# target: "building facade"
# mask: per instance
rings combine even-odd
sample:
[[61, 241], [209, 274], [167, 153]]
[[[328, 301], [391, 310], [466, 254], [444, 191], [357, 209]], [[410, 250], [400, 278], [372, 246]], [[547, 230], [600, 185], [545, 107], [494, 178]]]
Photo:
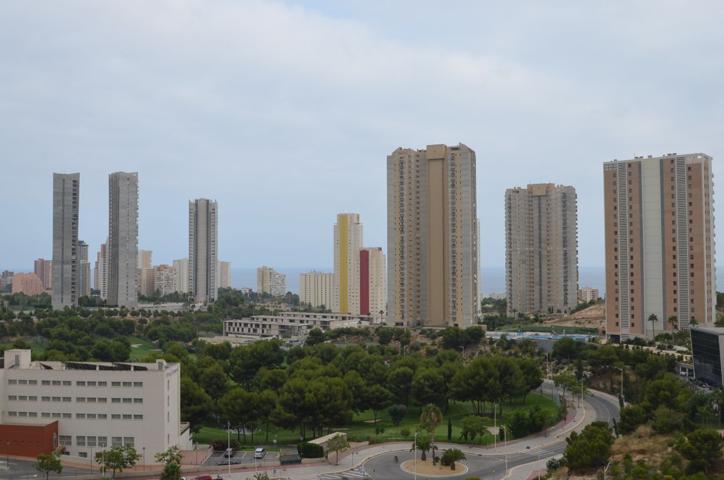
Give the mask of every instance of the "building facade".
[[80, 256], [80, 296], [90, 296], [92, 283], [90, 263], [89, 260], [89, 248], [87, 243], [81, 240], [78, 243], [78, 249]]
[[227, 261], [219, 261], [217, 268], [219, 279], [219, 288], [231, 288], [231, 274], [230, 267], [231, 263]]
[[331, 310], [334, 291], [334, 274], [322, 272], [306, 272], [299, 275], [299, 297], [301, 303], [315, 307], [325, 307]]
[[41, 280], [44, 290], [51, 290], [52, 286], [52, 261], [41, 258], [39, 258], [34, 261], [34, 272], [38, 277]]
[[678, 329], [688, 329], [693, 324], [712, 325], [716, 316], [714, 219], [711, 156], [699, 153], [685, 155], [669, 154], [658, 157], [637, 157], [631, 160], [606, 162], [603, 169], [604, 180], [606, 266], [606, 327], [608, 335], [625, 339], [632, 336], [654, 337], [658, 333]]
[[96, 257], [96, 261], [94, 269], [94, 288], [99, 291], [100, 298], [106, 299], [108, 294], [108, 264], [107, 243], [102, 243]]
[[183, 259], [178, 259], [173, 261], [173, 267], [175, 279], [175, 287], [177, 292], [184, 293], [190, 293], [189, 284], [189, 278], [190, 274], [189, 269], [189, 262], [187, 257]]
[[16, 273], [13, 277], [11, 291], [13, 294], [18, 293], [22, 293], [29, 296], [42, 294], [45, 290], [41, 280], [35, 273]]
[[283, 296], [287, 293], [286, 276], [267, 266], [263, 266], [258, 268], [257, 269], [257, 292], [263, 294], [269, 294], [276, 297], [279, 296]]
[[478, 227], [476, 204], [476, 164], [475, 151], [461, 144], [456, 146], [430, 145], [425, 149], [418, 150], [399, 148], [387, 157], [387, 197], [388, 293], [387, 320], [391, 325], [442, 327], [453, 326], [466, 327], [476, 323], [479, 310], [478, 276], [479, 272]]
[[359, 282], [360, 276], [359, 251], [363, 244], [363, 230], [358, 213], [339, 213], [337, 217], [337, 221], [334, 227], [334, 294], [332, 308], [333, 312], [360, 314], [360, 287]]
[[357, 327], [364, 324], [366, 325], [372, 322], [372, 318], [368, 316], [334, 313], [298, 312], [281, 312], [276, 315], [259, 315], [242, 319], [224, 320], [224, 336], [247, 336], [285, 338], [293, 338], [306, 335], [309, 330], [316, 328], [325, 331], [340, 328]]
[[80, 265], [78, 247], [79, 208], [79, 189], [80, 177], [79, 173], [67, 174], [53, 173], [53, 249], [52, 272], [52, 305], [54, 309], [77, 306], [80, 290]]
[[712, 327], [703, 327], [693, 326], [691, 330], [692, 352], [694, 368], [694, 375], [696, 379], [704, 382], [716, 388], [721, 388], [724, 384], [724, 328]]
[[587, 287], [582, 287], [578, 292], [578, 301], [581, 303], [586, 303], [598, 300], [600, 297], [599, 290], [595, 288]]
[[218, 254], [218, 207], [217, 202], [202, 198], [189, 202], [189, 274], [188, 287], [197, 303], [204, 303], [213, 302], [217, 298], [218, 282], [217, 274]]
[[524, 188], [507, 189], [505, 195], [506, 223], [506, 290], [508, 315], [514, 318], [517, 314], [564, 313], [577, 306], [578, 277], [577, 224], [577, 196], [574, 187], [547, 183], [543, 184], [531, 184]]
[[66, 454], [80, 458], [92, 458], [96, 452], [115, 446], [133, 446], [139, 453], [144, 452], [146, 456], [145, 462], [154, 463], [154, 455], [174, 446], [184, 449], [191, 448], [189, 425], [180, 421], [180, 365], [159, 360], [155, 363], [108, 363], [31, 361], [31, 350], [6, 350], [3, 359], [3, 367], [0, 371], [0, 404], [3, 426], [42, 426], [57, 422], [56, 445], [63, 446]]
[[360, 286], [360, 315], [371, 315], [375, 317], [381, 318], [385, 317], [387, 289], [386, 284], [386, 258], [381, 247], [379, 247], [361, 248], [359, 252], [360, 260], [360, 278], [359, 282]]
[[164, 264], [156, 266], [153, 270], [154, 274], [154, 292], [158, 292], [162, 296], [177, 292], [176, 279], [176, 274], [175, 270], [172, 266]]
[[138, 278], [137, 274], [138, 252], [138, 173], [116, 172], [109, 175], [109, 229], [107, 250], [108, 254], [108, 288], [107, 303], [113, 306], [135, 308], [138, 303]]

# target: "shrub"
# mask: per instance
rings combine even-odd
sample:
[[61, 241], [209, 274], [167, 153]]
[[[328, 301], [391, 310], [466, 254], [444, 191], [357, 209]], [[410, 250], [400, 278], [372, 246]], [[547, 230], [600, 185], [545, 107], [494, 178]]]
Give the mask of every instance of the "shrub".
[[320, 458], [324, 456], [324, 450], [322, 446], [307, 442], [301, 443], [297, 446], [299, 453], [302, 458]]
[[406, 437], [404, 438], [409, 437], [410, 433], [410, 432], [409, 428], [405, 427], [406, 428], [402, 428], [400, 431], [401, 436]]

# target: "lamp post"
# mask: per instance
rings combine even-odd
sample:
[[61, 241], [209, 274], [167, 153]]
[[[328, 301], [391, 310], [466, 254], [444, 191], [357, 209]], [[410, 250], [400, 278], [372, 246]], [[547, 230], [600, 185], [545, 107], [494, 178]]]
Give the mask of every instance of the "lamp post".
[[[497, 426], [497, 416], [496, 418], [497, 410], [497, 403], [495, 403], [493, 404], [494, 414], [494, 431]], [[498, 434], [494, 435], [494, 448], [497, 448], [497, 442]]]
[[[507, 478], [508, 470], [508, 464], [507, 451], [504, 452], [505, 466], [505, 474]], [[505, 429], [505, 425], [501, 425], [501, 428], [503, 428], [505, 445], [507, 448], [507, 430]]]
[[418, 432], [415, 432], [414, 438], [413, 451], [413, 468], [414, 480], [418, 479], [417, 478], [416, 473], [416, 452], [417, 442]]
[[231, 457], [230, 452], [230, 423], [231, 422], [227, 421], [227, 449], [228, 469], [228, 474], [230, 474]]

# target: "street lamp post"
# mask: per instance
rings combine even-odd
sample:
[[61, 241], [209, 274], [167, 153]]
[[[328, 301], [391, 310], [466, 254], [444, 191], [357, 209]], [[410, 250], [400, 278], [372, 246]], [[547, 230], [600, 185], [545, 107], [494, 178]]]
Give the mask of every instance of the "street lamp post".
[[417, 440], [418, 432], [415, 432], [414, 438], [413, 451], [413, 467], [414, 473], [413, 471], [414, 476], [414, 480], [418, 479], [417, 478], [416, 473], [416, 452]]
[[230, 422], [227, 421], [227, 449], [228, 469], [228, 474], [230, 474], [231, 457], [230, 452]]
[[[508, 471], [508, 464], [507, 451], [504, 452], [505, 466], [505, 473], [507, 477]], [[505, 429], [505, 425], [501, 425], [501, 428], [503, 428], [505, 445], [507, 448], [507, 430]]]

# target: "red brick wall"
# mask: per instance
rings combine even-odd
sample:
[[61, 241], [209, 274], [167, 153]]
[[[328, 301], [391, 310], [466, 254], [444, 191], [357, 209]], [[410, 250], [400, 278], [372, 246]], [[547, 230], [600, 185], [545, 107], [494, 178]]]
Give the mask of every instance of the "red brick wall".
[[0, 455], [9, 455], [29, 457], [35, 457], [41, 453], [47, 453], [53, 451], [57, 445], [58, 433], [58, 422], [56, 421], [46, 425], [20, 425], [0, 424]]

